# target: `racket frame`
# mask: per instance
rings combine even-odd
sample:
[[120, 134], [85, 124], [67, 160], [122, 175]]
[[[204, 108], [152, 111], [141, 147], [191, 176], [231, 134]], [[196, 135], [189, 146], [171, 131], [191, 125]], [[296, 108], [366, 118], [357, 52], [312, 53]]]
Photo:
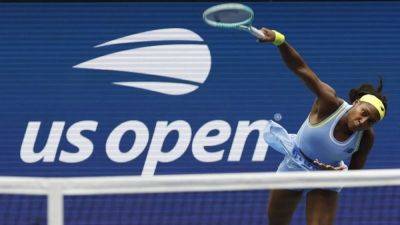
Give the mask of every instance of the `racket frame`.
[[[233, 29], [237, 29], [246, 31], [258, 38], [261, 39], [265, 37], [262, 31], [256, 28], [251, 25], [254, 18], [254, 14], [253, 10], [249, 7], [245, 5], [237, 3], [226, 3], [210, 7], [203, 12], [203, 19], [208, 25], [219, 28]], [[250, 14], [249, 18], [241, 22], [235, 23], [221, 23], [217, 22], [207, 19], [208, 15], [222, 10], [243, 10], [249, 13]]]

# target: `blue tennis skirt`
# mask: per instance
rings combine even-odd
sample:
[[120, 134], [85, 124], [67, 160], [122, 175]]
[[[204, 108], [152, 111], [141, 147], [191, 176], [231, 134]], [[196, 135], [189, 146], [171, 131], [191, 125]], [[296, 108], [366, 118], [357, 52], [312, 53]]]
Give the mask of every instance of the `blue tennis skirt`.
[[[301, 150], [297, 147], [295, 142], [296, 136], [295, 134], [290, 134], [280, 125], [270, 120], [264, 133], [264, 139], [267, 144], [275, 150], [285, 155], [284, 160], [280, 164], [276, 172], [284, 172], [307, 171], [316, 171], [321, 170], [318, 165], [314, 164], [313, 161], [303, 154]], [[339, 192], [342, 188], [338, 187], [336, 188], [320, 188], [323, 189]], [[294, 189], [292, 190], [305, 191], [307, 192], [313, 189]]]

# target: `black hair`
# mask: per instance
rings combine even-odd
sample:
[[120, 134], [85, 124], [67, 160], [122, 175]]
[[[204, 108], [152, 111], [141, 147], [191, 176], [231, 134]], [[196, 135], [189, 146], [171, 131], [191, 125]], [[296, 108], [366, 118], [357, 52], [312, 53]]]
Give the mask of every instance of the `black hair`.
[[382, 77], [379, 77], [379, 84], [377, 88], [374, 88], [373, 85], [366, 83], [362, 84], [360, 87], [356, 88], [350, 90], [349, 94], [349, 98], [351, 102], [353, 102], [361, 97], [366, 94], [370, 94], [375, 96], [381, 100], [385, 108], [385, 113], [386, 115], [387, 107], [387, 98], [382, 93], [383, 84], [383, 80]]

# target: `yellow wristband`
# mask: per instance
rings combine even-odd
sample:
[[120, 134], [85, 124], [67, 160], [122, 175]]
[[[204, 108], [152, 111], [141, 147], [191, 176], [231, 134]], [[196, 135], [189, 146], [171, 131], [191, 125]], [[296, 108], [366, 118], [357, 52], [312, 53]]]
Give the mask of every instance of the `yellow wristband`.
[[279, 32], [275, 30], [271, 30], [275, 33], [275, 39], [272, 43], [276, 46], [278, 46], [285, 42], [285, 36]]

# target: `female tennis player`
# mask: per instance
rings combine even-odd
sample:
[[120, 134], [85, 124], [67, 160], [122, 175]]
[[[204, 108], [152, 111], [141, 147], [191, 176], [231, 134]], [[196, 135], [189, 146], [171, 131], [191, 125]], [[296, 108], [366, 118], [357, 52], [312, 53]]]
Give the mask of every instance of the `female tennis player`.
[[[299, 54], [285, 39], [284, 35], [274, 30], [262, 28], [265, 37], [260, 39], [261, 42], [272, 43], [278, 47], [281, 56], [287, 67], [302, 80], [305, 84], [316, 96], [310, 112], [294, 139], [296, 153], [305, 159], [305, 166], [300, 166], [298, 162], [296, 163], [290, 155], [286, 156], [279, 166], [278, 172], [290, 171], [321, 170], [327, 169], [336, 170], [343, 170], [348, 168], [339, 162], [350, 160], [349, 169], [362, 169], [374, 141], [373, 125], [385, 117], [387, 105], [386, 97], [381, 94], [382, 86], [382, 78], [377, 89], [369, 84], [364, 84], [357, 88], [350, 90], [349, 95], [350, 104], [336, 95], [335, 91], [332, 87], [320, 80], [313, 70], [309, 67]], [[326, 225], [333, 224], [338, 200], [338, 189], [315, 189], [311, 190], [273, 190], [270, 194], [268, 213], [270, 225], [282, 225], [289, 224], [298, 203], [304, 193], [306, 193], [306, 219], [308, 225]]]

